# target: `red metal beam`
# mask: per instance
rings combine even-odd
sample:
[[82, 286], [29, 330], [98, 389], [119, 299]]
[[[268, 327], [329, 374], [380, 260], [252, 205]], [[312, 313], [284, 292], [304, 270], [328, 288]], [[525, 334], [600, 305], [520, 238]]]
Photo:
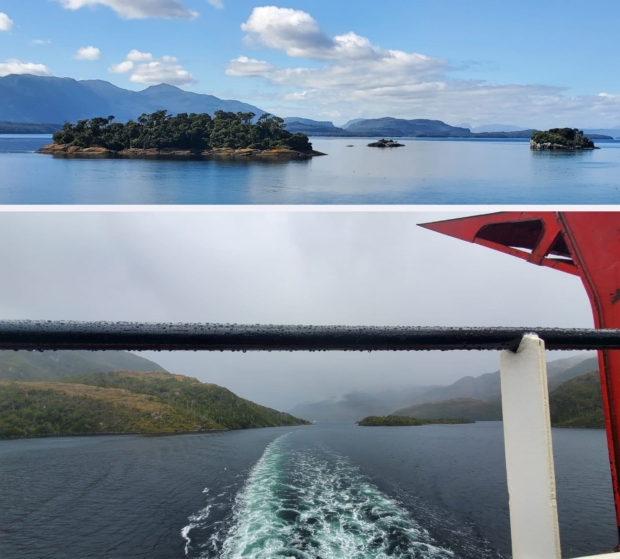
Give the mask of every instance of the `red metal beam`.
[[[502, 212], [498, 213], [432, 223], [422, 224], [422, 227], [515, 256], [537, 265], [551, 267], [580, 277], [590, 298], [596, 328], [620, 328], [620, 212]], [[618, 530], [620, 534], [620, 350], [601, 350], [599, 354], [599, 365], [612, 480]]]

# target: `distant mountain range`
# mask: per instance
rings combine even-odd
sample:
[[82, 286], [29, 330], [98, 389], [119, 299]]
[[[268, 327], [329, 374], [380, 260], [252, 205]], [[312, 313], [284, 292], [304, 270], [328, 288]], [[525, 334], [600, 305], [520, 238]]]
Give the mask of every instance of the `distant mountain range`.
[[[532, 129], [516, 129], [517, 127], [506, 125], [507, 130], [492, 130], [503, 125], [491, 125], [471, 130], [465, 127], [457, 127], [449, 125], [439, 120], [417, 119], [410, 120], [388, 117], [376, 119], [357, 119], [349, 121], [342, 128], [336, 127], [331, 121], [315, 121], [310, 119], [295, 117], [284, 118], [288, 130], [293, 133], [299, 132], [312, 136], [355, 137], [384, 137], [388, 138], [401, 137], [457, 138], [504, 139], [529, 139], [536, 130]], [[613, 133], [605, 134], [589, 131], [586, 135], [592, 139], [611, 139], [615, 137]], [[620, 130], [613, 131], [616, 135], [620, 135]]]
[[223, 100], [214, 96], [188, 92], [173, 86], [164, 84], [149, 87], [142, 91], [137, 92], [124, 89], [102, 80], [89, 80], [79, 81], [69, 78], [46, 77], [29, 75], [11, 75], [0, 78], [0, 121], [19, 123], [62, 123], [66, 121], [74, 122], [78, 120], [113, 115], [120, 121], [135, 119], [144, 113], [149, 113], [165, 109], [172, 113], [207, 113], [212, 114], [217, 110], [236, 112], [252, 112], [259, 116], [266, 112], [256, 107], [236, 100]]
[[[192, 93], [167, 84], [156, 85], [137, 92], [121, 88], [102, 80], [78, 80], [67, 78], [27, 75], [9, 75], [0, 78], [0, 133], [49, 133], [58, 129], [65, 121], [74, 122], [78, 120], [113, 115], [122, 122], [159, 110], [167, 110], [171, 113], [213, 113], [218, 110], [234, 112], [252, 112], [259, 116], [265, 113], [261, 108], [235, 100], [224, 100], [212, 95]], [[330, 121], [320, 121], [299, 117], [289, 117], [284, 120], [291, 133], [301, 132], [311, 136], [368, 137], [443, 137], [466, 138], [529, 138], [534, 130], [524, 130], [514, 125], [492, 124], [471, 129], [467, 126], [451, 126], [439, 120], [384, 118], [351, 120], [342, 127], [337, 127]], [[620, 135], [620, 128], [584, 130], [587, 136], [598, 139], [591, 134], [613, 138]], [[16, 128], [15, 123], [31, 125]]]
[[[605, 424], [601, 392], [600, 375], [596, 369], [561, 382], [566, 375], [557, 376], [550, 388], [549, 400], [551, 421], [552, 426], [557, 427], [590, 428], [604, 428]], [[413, 405], [394, 412], [393, 416], [408, 417], [426, 420], [438, 418], [451, 419], [465, 419], [477, 421], [493, 421], [502, 419], [502, 405], [500, 400], [486, 401], [469, 398], [457, 398], [449, 400]], [[572, 368], [573, 374], [576, 369]], [[557, 387], [551, 388], [558, 383]]]
[[[477, 376], [466, 376], [448, 386], [424, 386], [376, 393], [356, 392], [314, 403], [299, 404], [288, 412], [294, 415], [308, 420], [327, 421], [357, 421], [372, 415], [388, 415], [394, 413], [402, 415], [408, 415], [413, 412], [416, 417], [425, 418], [433, 417], [460, 418], [484, 420], [501, 418], [501, 407], [499, 403], [501, 396], [500, 371]], [[551, 392], [567, 381], [580, 375], [598, 369], [597, 357], [586, 354], [581, 354], [576, 356], [552, 361], [547, 364], [549, 390]], [[456, 411], [447, 415], [431, 415], [439, 409], [445, 414], [450, 406]], [[450, 401], [450, 405], [446, 407], [446, 401]], [[436, 404], [443, 404], [438, 409]], [[427, 407], [423, 404], [434, 404]]]

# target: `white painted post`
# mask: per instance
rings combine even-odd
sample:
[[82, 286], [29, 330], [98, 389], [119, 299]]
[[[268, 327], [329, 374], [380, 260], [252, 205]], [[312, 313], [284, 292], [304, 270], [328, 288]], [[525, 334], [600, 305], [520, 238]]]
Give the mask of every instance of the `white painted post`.
[[561, 559], [561, 555], [553, 457], [544, 342], [537, 335], [525, 335], [517, 352], [501, 351], [501, 385], [506, 462], [509, 499], [513, 559]]

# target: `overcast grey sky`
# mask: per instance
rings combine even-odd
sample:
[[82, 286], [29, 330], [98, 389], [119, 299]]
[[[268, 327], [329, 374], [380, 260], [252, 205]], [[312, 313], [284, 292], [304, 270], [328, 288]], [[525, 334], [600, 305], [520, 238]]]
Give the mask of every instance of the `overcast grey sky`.
[[[301, 324], [458, 326], [533, 326], [592, 327], [593, 322], [587, 296], [578, 278], [422, 229], [416, 224], [472, 214], [437, 212], [301, 212], [267, 211], [167, 212], [89, 212], [3, 213], [0, 218], [0, 257], [3, 264], [0, 276], [0, 316], [5, 319], [98, 320]], [[143, 353], [169, 370], [218, 384], [259, 403], [286, 410], [301, 402], [313, 401], [355, 390], [376, 390], [426, 384], [448, 384], [465, 375], [477, 375], [499, 369], [497, 352], [325, 353]], [[563, 358], [570, 354], [553, 352], [550, 359]]]

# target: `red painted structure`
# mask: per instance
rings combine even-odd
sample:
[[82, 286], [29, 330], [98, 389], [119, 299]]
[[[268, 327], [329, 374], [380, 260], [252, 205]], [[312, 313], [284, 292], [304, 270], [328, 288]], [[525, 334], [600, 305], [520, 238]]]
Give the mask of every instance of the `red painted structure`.
[[[620, 212], [503, 212], [432, 223], [422, 224], [425, 228], [509, 254], [538, 265], [550, 267], [580, 277], [590, 298], [596, 328], [620, 328]], [[617, 523], [620, 530], [620, 350], [601, 350], [599, 354], [599, 365]]]

